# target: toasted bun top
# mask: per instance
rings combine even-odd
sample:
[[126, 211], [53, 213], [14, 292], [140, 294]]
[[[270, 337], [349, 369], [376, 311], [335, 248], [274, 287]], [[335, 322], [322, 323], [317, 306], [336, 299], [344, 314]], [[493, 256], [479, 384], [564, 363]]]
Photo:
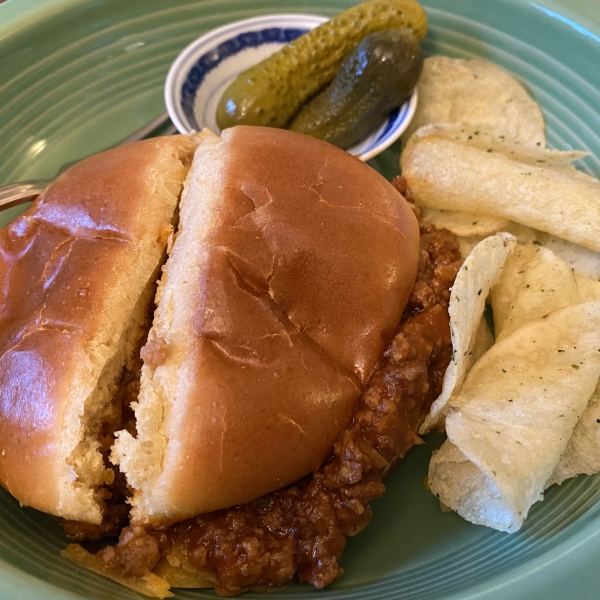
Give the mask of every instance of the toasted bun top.
[[184, 135], [127, 145], [86, 159], [61, 175], [27, 211], [0, 231], [0, 483], [23, 504], [70, 519], [100, 522], [103, 502], [97, 491], [109, 476], [98, 449], [99, 426], [112, 412], [110, 400], [124, 362], [140, 326], [153, 290], [146, 291], [165, 249], [178, 197], [197, 142]]
[[418, 260], [419, 234], [416, 219], [402, 196], [382, 176], [347, 153], [316, 139], [282, 130], [253, 127], [237, 127], [203, 140], [198, 150], [182, 197], [180, 228], [160, 283], [158, 307], [147, 350], [137, 414], [137, 439], [122, 431], [113, 454], [135, 489], [133, 520], [159, 525], [254, 499], [292, 482], [316, 469], [331, 451], [334, 441], [351, 420], [357, 399], [396, 329], [415, 280]]

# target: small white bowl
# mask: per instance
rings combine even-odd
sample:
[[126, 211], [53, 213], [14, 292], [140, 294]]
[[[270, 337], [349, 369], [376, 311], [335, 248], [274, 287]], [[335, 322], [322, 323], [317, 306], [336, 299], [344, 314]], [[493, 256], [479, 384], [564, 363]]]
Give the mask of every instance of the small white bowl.
[[[182, 133], [201, 130], [206, 127], [220, 134], [216, 121], [216, 109], [221, 95], [238, 74], [266, 58], [297, 37], [327, 20], [322, 16], [302, 14], [273, 14], [237, 21], [211, 31], [196, 40], [183, 50], [170, 68], [165, 85], [165, 100], [168, 113], [177, 130]], [[393, 111], [382, 126], [347, 151], [363, 161], [369, 160], [390, 146], [407, 128], [414, 114], [417, 103], [416, 89], [409, 99], [399, 108]]]

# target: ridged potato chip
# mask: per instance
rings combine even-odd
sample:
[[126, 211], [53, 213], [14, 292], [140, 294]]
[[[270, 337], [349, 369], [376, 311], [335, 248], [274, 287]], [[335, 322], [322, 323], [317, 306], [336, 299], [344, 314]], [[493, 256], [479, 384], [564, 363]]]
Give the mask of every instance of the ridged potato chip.
[[475, 337], [472, 348], [469, 353], [469, 362], [467, 372], [493, 345], [495, 341], [494, 335], [489, 327], [484, 314], [480, 320], [479, 324], [475, 333]]
[[[500, 280], [492, 290], [492, 302], [498, 341], [524, 323], [544, 315], [558, 307], [571, 305], [587, 301], [600, 299], [600, 282], [573, 273], [572, 269], [549, 249], [518, 246], [507, 260]], [[597, 420], [600, 416], [600, 391], [597, 387], [575, 427], [566, 449], [546, 486], [558, 483], [582, 473], [590, 475], [600, 470], [600, 426]]]
[[491, 288], [491, 300], [493, 315], [495, 336], [497, 337], [501, 334], [503, 326], [510, 311], [518, 295], [518, 291], [522, 289], [526, 270], [533, 257], [534, 252], [533, 247], [517, 245], [506, 261], [498, 283]]
[[600, 281], [579, 274], [556, 254], [547, 248], [537, 245], [517, 245], [505, 264], [500, 280], [491, 290], [491, 301], [493, 312], [495, 335], [498, 340], [508, 333], [503, 330], [507, 320], [511, 321], [509, 331], [516, 329], [519, 325], [549, 313], [556, 308], [586, 301], [600, 299]]
[[406, 178], [416, 204], [443, 210], [458, 210], [505, 217], [520, 224], [540, 230], [595, 251], [600, 251], [600, 181], [570, 167], [569, 161], [579, 157], [580, 153], [559, 153], [547, 150], [534, 150], [513, 140], [498, 141], [487, 149], [472, 140], [477, 137], [473, 130], [471, 141], [464, 138], [466, 131], [456, 135], [456, 128], [440, 127], [433, 133], [418, 133], [402, 155], [401, 161], [402, 173]]
[[544, 121], [539, 105], [534, 101], [521, 83], [514, 77], [490, 62], [479, 60], [467, 60], [436, 56], [425, 59], [422, 74], [417, 86], [419, 101], [416, 113], [410, 126], [402, 138], [407, 140], [417, 128], [433, 123], [466, 122], [489, 124], [499, 132], [528, 140], [531, 144], [545, 146]]
[[600, 389], [598, 386], [590, 398], [586, 407], [575, 427], [566, 448], [546, 485], [560, 484], [567, 479], [574, 477], [580, 474], [592, 475], [600, 471]]
[[571, 163], [587, 156], [589, 153], [582, 151], [562, 151], [547, 149], [539, 145], [532, 145], [528, 140], [503, 134], [494, 128], [482, 123], [464, 122], [457, 122], [453, 123], [436, 123], [421, 127], [410, 138], [404, 148], [402, 154], [409, 154], [414, 146], [419, 140], [436, 134], [474, 148], [487, 152], [497, 152], [534, 166], [545, 165], [557, 167], [563, 167], [569, 170], [576, 170]]
[[430, 209], [432, 208], [422, 207], [422, 220], [430, 222], [438, 228], [444, 228], [450, 231], [457, 236], [462, 237], [479, 236], [483, 237], [494, 234], [508, 225], [509, 220], [502, 217], [498, 217], [458, 211]]
[[577, 273], [597, 280], [600, 279], [600, 253], [543, 232], [537, 232], [537, 243], [551, 250], [558, 256]]
[[450, 317], [450, 325], [453, 353], [452, 359], [444, 376], [442, 391], [433, 403], [420, 429], [421, 435], [434, 429], [441, 427], [446, 413], [446, 404], [454, 392], [459, 389], [472, 362], [471, 358], [489, 290], [498, 282], [505, 262], [516, 242], [514, 238], [507, 234], [498, 234], [485, 239], [476, 246], [466, 259], [458, 273], [451, 291], [448, 310]]
[[[546, 233], [519, 224], [511, 221], [507, 225], [503, 226], [493, 233], [500, 231], [509, 233], [515, 237], [520, 247], [527, 247], [533, 250], [540, 247], [544, 247], [550, 249], [566, 263], [576, 274], [600, 281], [600, 252], [596, 252]], [[466, 237], [458, 236], [461, 255], [465, 258], [477, 243], [481, 241], [484, 237], [471, 235]], [[454, 212], [465, 215], [470, 213]], [[491, 218], [488, 214], [485, 218]]]
[[532, 253], [532, 257], [526, 268], [521, 270], [512, 277], [512, 273], [504, 273], [496, 287], [507, 287], [511, 289], [497, 293], [492, 289], [492, 306], [494, 310], [494, 297], [507, 296], [510, 292], [515, 295], [504, 314], [505, 307], [498, 307], [494, 311], [497, 327], [496, 340], [499, 341], [523, 325], [538, 318], [542, 317], [559, 308], [579, 303], [580, 297], [578, 286], [574, 273], [566, 264], [550, 250], [539, 247]]
[[446, 423], [448, 440], [432, 458], [428, 476], [430, 489], [445, 504], [472, 522], [511, 532], [520, 528], [531, 506], [541, 498], [545, 485], [556, 467], [576, 424], [596, 386], [600, 372], [600, 300], [562, 308], [523, 326], [493, 346], [471, 369], [459, 393], [450, 400]]
[[600, 299], [600, 281], [574, 273], [577, 283], [581, 301], [597, 300]]
[[457, 236], [457, 239], [461, 256], [464, 260], [472, 252], [473, 248], [485, 238], [481, 236], [475, 236], [461, 237]]
[[[600, 386], [597, 386], [578, 422], [569, 441], [566, 449], [546, 486], [554, 484], [560, 484], [565, 480], [580, 474], [592, 475], [600, 471]], [[600, 281], [575, 274], [581, 301], [600, 300]]]

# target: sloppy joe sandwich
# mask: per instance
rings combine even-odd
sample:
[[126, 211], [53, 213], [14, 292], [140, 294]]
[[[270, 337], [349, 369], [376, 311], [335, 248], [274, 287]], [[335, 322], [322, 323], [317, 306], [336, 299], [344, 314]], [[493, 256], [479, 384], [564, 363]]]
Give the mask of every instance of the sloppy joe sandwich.
[[[418, 439], [415, 432], [439, 389], [452, 353], [448, 320], [449, 291], [461, 261], [455, 236], [423, 223], [420, 237], [404, 180], [395, 180], [395, 188], [367, 166], [331, 145], [297, 134], [273, 129], [238, 127], [201, 140], [182, 197], [178, 232], [159, 285], [154, 321], [144, 348], [140, 396], [135, 404], [136, 430], [118, 432], [111, 456], [130, 482], [132, 512], [117, 544], [93, 554], [72, 543], [64, 554], [88, 567], [145, 594], [166, 597], [169, 587], [213, 587], [222, 595], [282, 585], [295, 576], [321, 589], [342, 574], [339, 562], [347, 536], [360, 532], [371, 518], [369, 502], [384, 492], [383, 478]], [[83, 541], [87, 536], [71, 526], [70, 536]]]
[[[217, 135], [202, 135], [182, 191], [177, 229], [159, 279], [152, 323], [119, 311], [145, 344], [141, 349], [141, 379], [115, 368], [135, 393], [124, 393], [114, 382], [103, 397], [104, 412], [96, 411], [96, 430], [80, 426], [81, 439], [92, 445], [102, 432], [100, 456], [105, 479], [97, 478], [94, 490], [103, 500], [92, 517], [56, 509], [70, 538], [83, 543], [120, 533], [119, 541], [96, 552], [76, 544], [68, 545], [65, 556], [149, 596], [169, 597], [169, 587], [212, 587], [223, 595], [284, 584], [295, 575], [320, 589], [343, 573], [338, 562], [348, 536], [361, 532], [371, 517], [369, 502], [384, 492], [383, 478], [418, 439], [416, 431], [437, 394], [452, 353], [448, 320], [449, 291], [461, 261], [455, 236], [425, 224], [420, 229], [403, 180], [390, 184], [367, 165], [327, 143], [289, 131], [238, 126]], [[83, 467], [72, 472], [73, 486], [89, 476]], [[150, 287], [156, 281], [159, 258], [145, 281]], [[110, 285], [127, 287], [121, 280]]]

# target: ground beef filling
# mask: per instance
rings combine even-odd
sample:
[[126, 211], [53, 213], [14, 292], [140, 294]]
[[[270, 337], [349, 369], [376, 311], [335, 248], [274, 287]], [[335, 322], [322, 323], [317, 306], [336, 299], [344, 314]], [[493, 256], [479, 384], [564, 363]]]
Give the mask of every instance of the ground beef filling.
[[[125, 527], [117, 544], [99, 552], [106, 568], [125, 575], [139, 576], [153, 569], [160, 560], [173, 555], [185, 556], [193, 568], [208, 573], [218, 595], [232, 595], [249, 589], [280, 586], [298, 574], [299, 581], [307, 581], [319, 589], [340, 577], [342, 570], [338, 563], [348, 537], [364, 529], [371, 517], [369, 502], [381, 496], [385, 489], [383, 478], [419, 439], [415, 432], [431, 403], [440, 392], [443, 376], [451, 357], [451, 344], [447, 309], [450, 289], [461, 263], [457, 240], [452, 234], [426, 223], [421, 226], [421, 248], [417, 280], [396, 335], [385, 352], [384, 360], [372, 378], [360, 401], [351, 426], [344, 431], [335, 445], [332, 458], [315, 473], [294, 484], [248, 504], [204, 515], [179, 523], [164, 531], [145, 531], [139, 527]], [[401, 192], [407, 193], [402, 180], [394, 182]]]

